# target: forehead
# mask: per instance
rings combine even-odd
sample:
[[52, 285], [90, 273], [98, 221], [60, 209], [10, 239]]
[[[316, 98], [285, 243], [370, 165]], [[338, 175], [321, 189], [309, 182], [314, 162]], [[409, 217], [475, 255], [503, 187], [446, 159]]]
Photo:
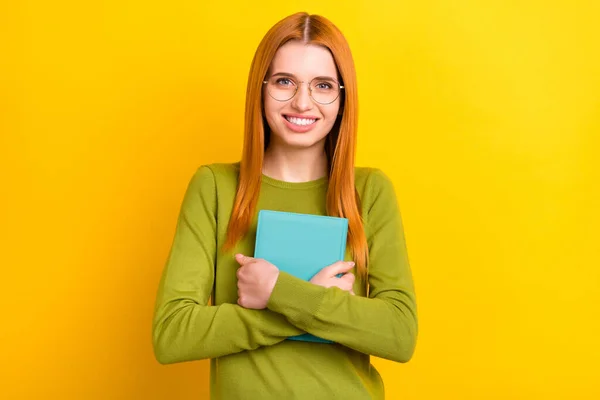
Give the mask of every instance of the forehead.
[[330, 76], [334, 78], [337, 76], [337, 69], [333, 57], [328, 49], [322, 46], [309, 44], [307, 45], [298, 41], [290, 41], [278, 49], [272, 61], [270, 69], [272, 73], [284, 72], [293, 74], [301, 78], [306, 79], [317, 76]]

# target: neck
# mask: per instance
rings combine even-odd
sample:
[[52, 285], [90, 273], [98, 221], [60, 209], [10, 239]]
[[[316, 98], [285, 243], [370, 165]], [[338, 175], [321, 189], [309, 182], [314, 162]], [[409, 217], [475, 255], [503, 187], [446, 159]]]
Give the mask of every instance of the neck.
[[305, 182], [319, 179], [328, 175], [328, 165], [326, 153], [321, 145], [314, 148], [292, 149], [269, 146], [265, 152], [262, 173], [272, 178], [288, 182]]

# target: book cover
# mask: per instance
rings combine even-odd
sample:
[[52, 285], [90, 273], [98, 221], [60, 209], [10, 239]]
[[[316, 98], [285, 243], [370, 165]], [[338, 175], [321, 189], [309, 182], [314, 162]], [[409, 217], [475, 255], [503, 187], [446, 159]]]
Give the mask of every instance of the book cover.
[[[344, 218], [268, 210], [259, 210], [254, 257], [265, 259], [282, 270], [303, 280], [308, 281], [323, 268], [336, 262], [344, 259], [348, 228], [348, 220]], [[300, 340], [325, 343], [333, 342], [308, 334], [287, 338], [291, 340]]]

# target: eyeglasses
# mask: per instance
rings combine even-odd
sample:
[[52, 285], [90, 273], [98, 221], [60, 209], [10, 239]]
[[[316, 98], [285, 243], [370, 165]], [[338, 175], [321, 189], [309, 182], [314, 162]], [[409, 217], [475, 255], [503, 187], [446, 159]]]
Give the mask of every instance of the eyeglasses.
[[[324, 105], [333, 103], [339, 97], [341, 90], [345, 88], [335, 80], [328, 78], [315, 78], [308, 83], [310, 97], [316, 102]], [[303, 81], [296, 81], [290, 77], [276, 75], [262, 82], [267, 85], [267, 90], [270, 96], [274, 99], [281, 102], [289, 100], [295, 96], [301, 83], [306, 83]]]

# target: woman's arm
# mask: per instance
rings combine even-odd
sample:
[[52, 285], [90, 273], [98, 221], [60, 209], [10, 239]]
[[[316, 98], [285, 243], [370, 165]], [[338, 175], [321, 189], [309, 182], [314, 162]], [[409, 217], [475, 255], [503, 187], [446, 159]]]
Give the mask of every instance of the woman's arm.
[[215, 179], [210, 167], [204, 166], [199, 168], [190, 181], [182, 204], [172, 245], [159, 285], [153, 321], [153, 344], [156, 360], [164, 364], [218, 357], [277, 343], [289, 337], [304, 332], [289, 323], [284, 316], [269, 310], [256, 310], [246, 309], [236, 304], [208, 305], [214, 282], [214, 268], [217, 250], [216, 237], [216, 221], [217, 199]]
[[402, 222], [392, 182], [378, 169], [371, 173], [368, 184], [373, 196], [366, 220], [366, 229], [369, 245], [369, 277], [370, 291], [369, 298], [355, 296], [336, 287], [327, 288], [307, 282], [281, 271], [267, 305], [269, 309], [285, 315], [290, 322], [309, 333], [338, 343], [367, 354], [405, 363], [411, 358], [415, 348], [417, 333], [417, 317], [414, 286], [408, 259]]

